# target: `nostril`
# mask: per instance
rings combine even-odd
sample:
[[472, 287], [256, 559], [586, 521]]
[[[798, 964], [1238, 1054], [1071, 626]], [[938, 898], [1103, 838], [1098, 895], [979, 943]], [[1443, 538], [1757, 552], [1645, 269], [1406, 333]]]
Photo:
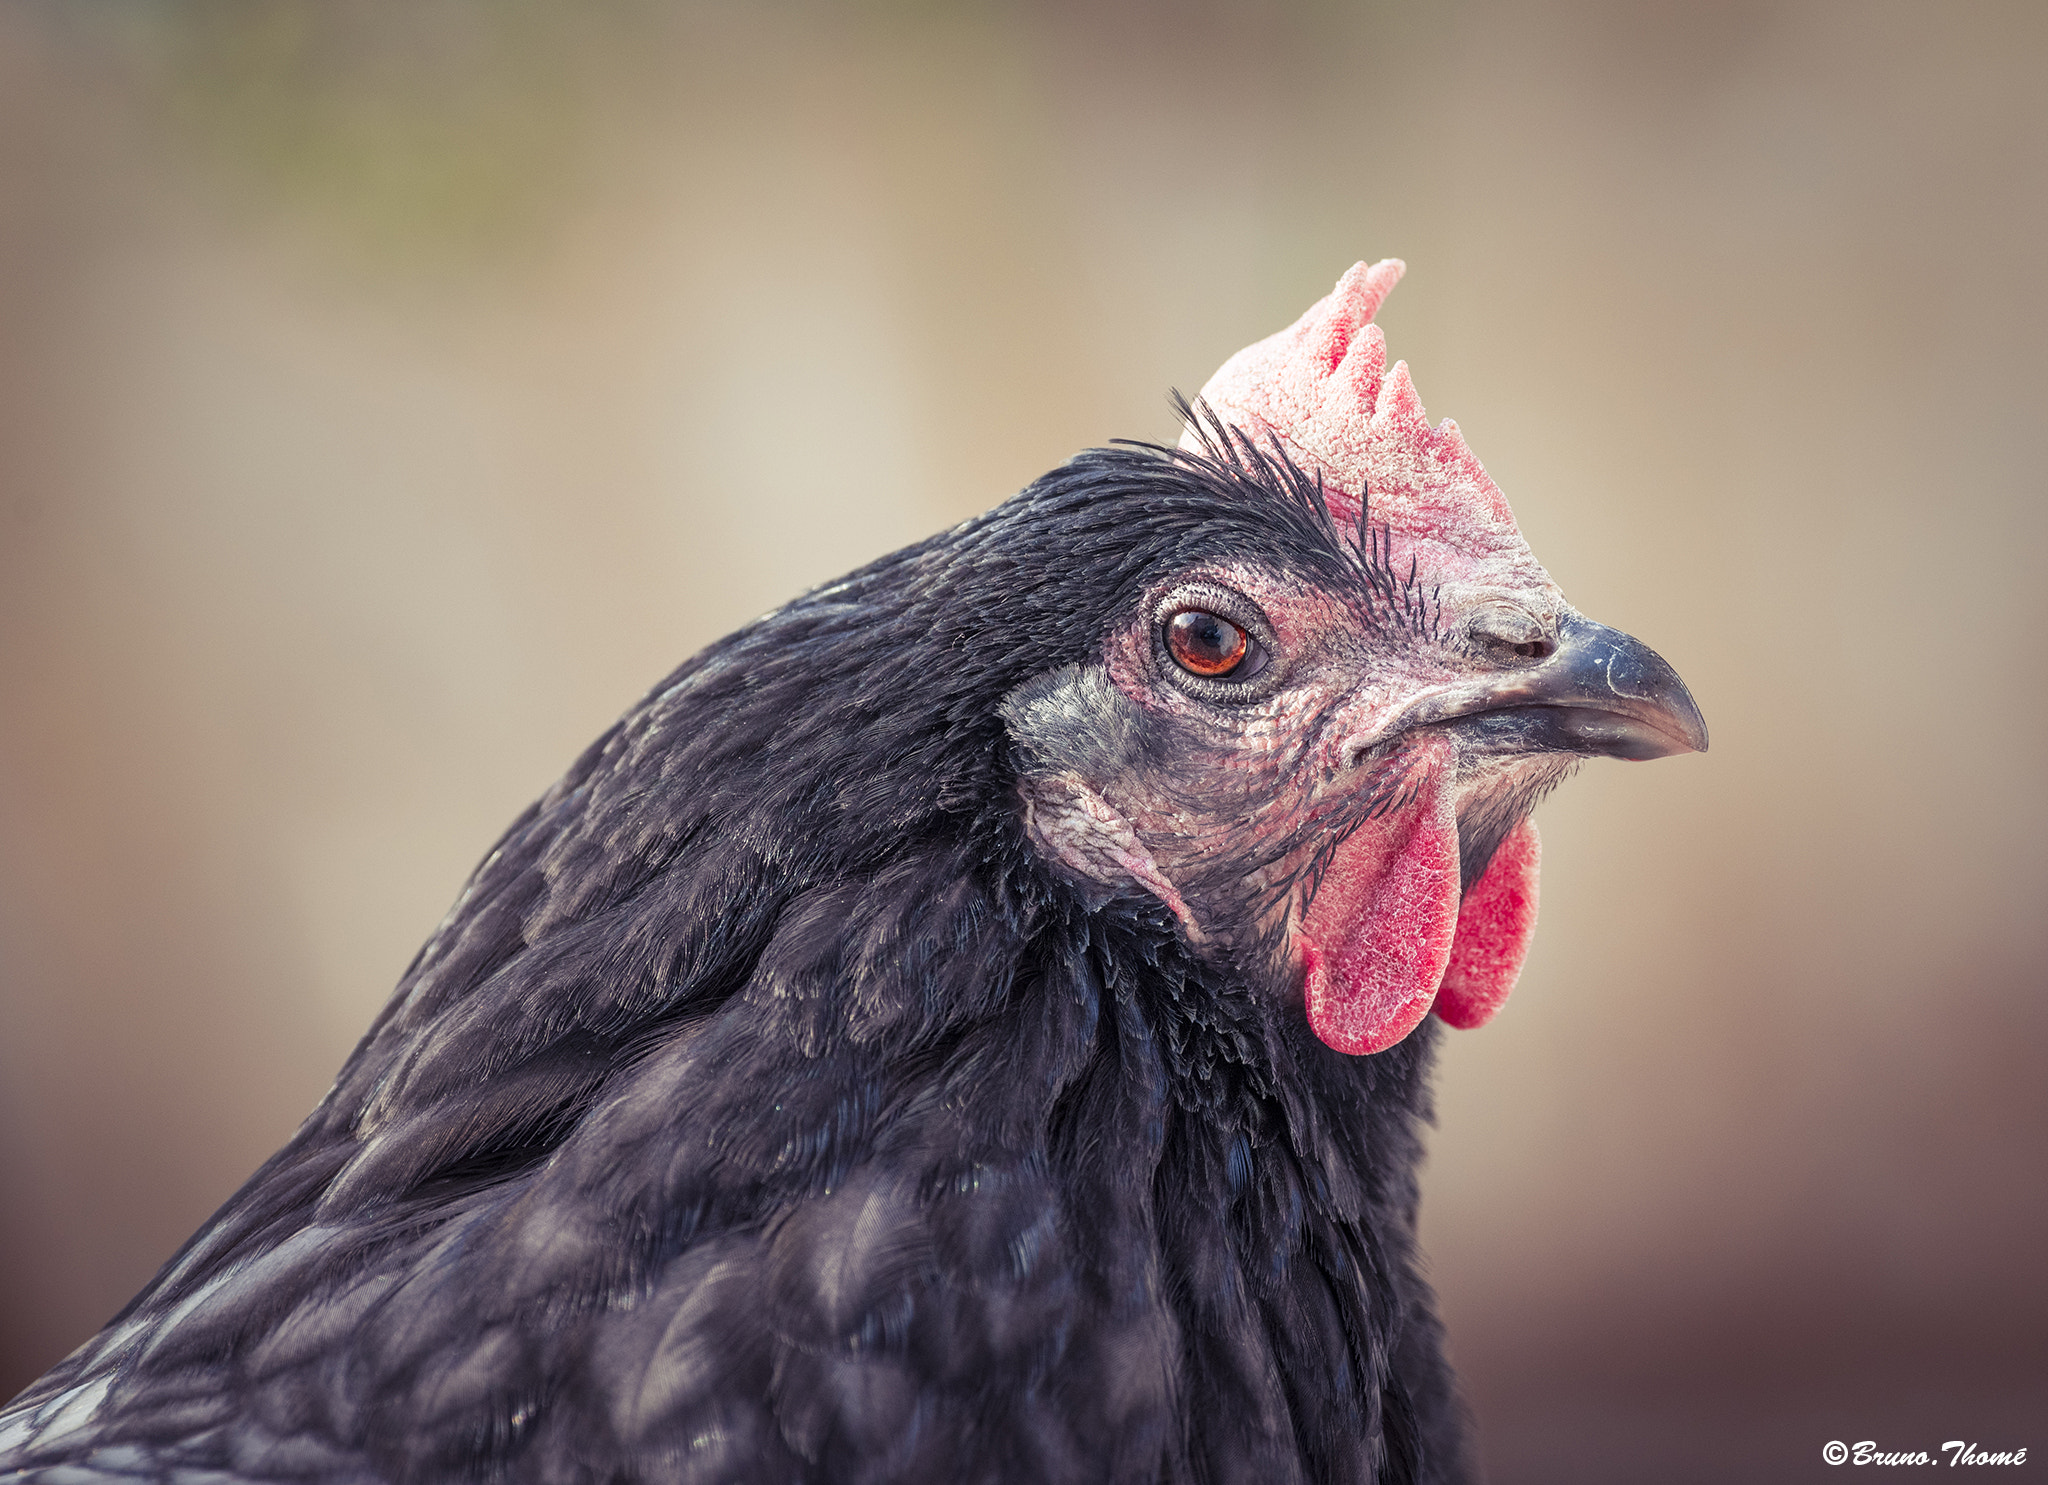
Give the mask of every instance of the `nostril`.
[[1518, 605], [1490, 604], [1471, 618], [1467, 630], [1470, 642], [1479, 653], [1503, 662], [1509, 658], [1540, 661], [1554, 654], [1558, 645], [1549, 625]]

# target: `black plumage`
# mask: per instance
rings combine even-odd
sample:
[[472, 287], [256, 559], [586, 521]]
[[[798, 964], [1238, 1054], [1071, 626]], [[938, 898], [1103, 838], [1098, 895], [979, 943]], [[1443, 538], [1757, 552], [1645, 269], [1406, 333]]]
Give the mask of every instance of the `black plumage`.
[[[1279, 456], [1216, 432], [1205, 455], [1136, 446], [1085, 453], [988, 514], [806, 595], [690, 659], [595, 744], [490, 852], [313, 1115], [111, 1324], [0, 1414], [0, 1480], [721, 1481], [1451, 1481], [1470, 1477], [1466, 1431], [1415, 1252], [1416, 1179], [1434, 1023], [1375, 1056], [1347, 1057], [1318, 1041], [1302, 1014], [1300, 980], [1260, 912], [1302, 883], [1298, 870], [1237, 899], [1229, 886], [1302, 845], [1259, 830], [1207, 862], [1206, 911], [1242, 932], [1195, 936], [1156, 895], [1087, 878], [1048, 858], [1019, 787], [1065, 746], [1128, 751], [1148, 769], [1198, 769], [1197, 743], [1151, 725], [1105, 740], [1061, 680], [1100, 674], [1106, 646], [1177, 573], [1256, 569], [1347, 616], [1358, 647], [1446, 643], [1412, 572], [1389, 571], [1368, 531], [1333, 524], [1312, 480]], [[1354, 814], [1389, 799], [1399, 776], [1357, 793]], [[1552, 754], [1510, 821], [1566, 766]]]
[[1411, 1261], [1426, 1035], [1373, 1059], [1347, 1059], [1189, 953], [1159, 904], [1133, 896], [1089, 906], [1025, 838], [1001, 701], [1033, 678], [1094, 658], [1107, 627], [1156, 574], [1227, 553], [1328, 582], [1355, 580], [1355, 555], [1290, 491], [1157, 450], [1086, 454], [980, 520], [887, 558], [754, 623], [685, 664], [586, 753], [493, 849], [312, 1118], [109, 1328], [21, 1398], [16, 1414], [89, 1383], [110, 1389], [91, 1428], [17, 1446], [16, 1468], [61, 1458], [146, 1475], [177, 1465], [258, 1478], [1144, 1479], [1412, 1478], [1427, 1446], [1435, 1479], [1452, 1464], [1458, 1432], [1429, 1304]]

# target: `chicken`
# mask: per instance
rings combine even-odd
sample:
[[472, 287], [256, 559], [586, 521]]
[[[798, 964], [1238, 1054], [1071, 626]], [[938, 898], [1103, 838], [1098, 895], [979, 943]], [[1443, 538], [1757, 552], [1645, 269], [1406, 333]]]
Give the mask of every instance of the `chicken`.
[[1653, 757], [1706, 746], [1704, 723], [1677, 675], [1647, 647], [1575, 614], [1520, 538], [1506, 503], [1448, 421], [1434, 430], [1371, 319], [1402, 268], [1358, 265], [1294, 326], [1232, 358], [1191, 407], [1179, 449], [1132, 445], [1083, 453], [987, 514], [799, 598], [693, 657], [597, 742], [490, 852], [312, 1116], [116, 1319], [0, 1414], [0, 1478], [9, 1481], [1451, 1481], [1471, 1476], [1467, 1426], [1416, 1256], [1417, 1168], [1435, 1026], [1488, 1020], [1515, 980], [1535, 919], [1535, 803], [1585, 756]]

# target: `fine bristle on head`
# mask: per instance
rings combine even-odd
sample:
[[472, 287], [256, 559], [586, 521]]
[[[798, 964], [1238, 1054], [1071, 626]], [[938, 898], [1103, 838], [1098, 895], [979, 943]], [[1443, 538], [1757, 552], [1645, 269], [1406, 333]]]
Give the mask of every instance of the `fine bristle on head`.
[[[1446, 543], [1476, 556], [1525, 549], [1507, 502], [1450, 419], [1432, 430], [1404, 362], [1388, 369], [1384, 334], [1371, 320], [1406, 268], [1398, 258], [1356, 264], [1294, 324], [1236, 353], [1206, 383], [1199, 396], [1221, 419], [1258, 443], [1276, 440], [1295, 463], [1322, 476], [1332, 519], [1344, 527], [1357, 524], [1362, 503], [1369, 504], [1370, 521], [1394, 534]], [[1199, 431], [1190, 427], [1180, 442], [1193, 451], [1202, 447]]]

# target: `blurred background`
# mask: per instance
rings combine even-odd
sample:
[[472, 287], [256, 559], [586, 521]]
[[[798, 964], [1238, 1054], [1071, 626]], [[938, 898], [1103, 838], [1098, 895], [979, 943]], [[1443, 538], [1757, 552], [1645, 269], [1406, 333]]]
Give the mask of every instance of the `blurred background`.
[[1426, 1213], [1433, 1267], [1496, 1482], [1827, 1479], [1826, 1440], [2048, 1450], [2048, 664], [2048, 432], [2048, 10], [2034, 3], [1018, 4], [672, 4], [522, 0], [9, 1], [0, 11], [0, 1398], [97, 1328], [306, 1113], [487, 844], [591, 738], [682, 656], [803, 588], [986, 507], [1084, 445], [1176, 433], [1164, 396], [1299, 313], [1358, 257], [1405, 256], [1411, 272], [1380, 318], [1436, 416], [1455, 415], [1576, 605], [1655, 644], [1690, 681], [1714, 728], [1710, 756], [1590, 769], [1546, 805], [1543, 925], [1517, 997], [1491, 1028], [1447, 1037]]

